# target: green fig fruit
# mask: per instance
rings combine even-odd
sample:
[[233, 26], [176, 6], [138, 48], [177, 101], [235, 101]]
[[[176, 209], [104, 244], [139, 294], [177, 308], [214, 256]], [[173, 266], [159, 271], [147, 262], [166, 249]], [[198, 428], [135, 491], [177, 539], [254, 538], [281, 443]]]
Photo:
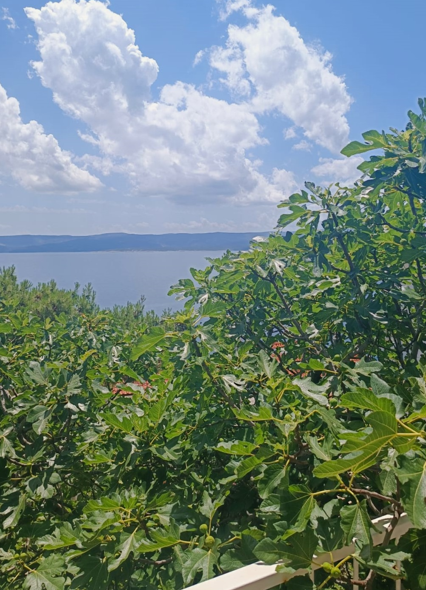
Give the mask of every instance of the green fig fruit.
[[215, 539], [213, 536], [209, 535], [208, 535], [205, 540], [204, 544], [207, 549], [209, 549], [213, 547], [215, 543]]

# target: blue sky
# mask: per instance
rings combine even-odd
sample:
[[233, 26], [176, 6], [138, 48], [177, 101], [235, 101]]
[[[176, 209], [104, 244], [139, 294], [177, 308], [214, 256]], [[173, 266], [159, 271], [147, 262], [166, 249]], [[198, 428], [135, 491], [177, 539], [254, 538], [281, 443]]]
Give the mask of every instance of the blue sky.
[[404, 127], [407, 109], [415, 109], [418, 96], [426, 96], [426, 74], [422, 60], [426, 4], [421, 0], [385, 0], [346, 2], [335, 0], [308, 0], [287, 2], [279, 0], [270, 5], [254, 0], [167, 0], [62, 0], [48, 3], [37, 0], [0, 0], [0, 234], [39, 233], [87, 234], [120, 231], [143, 233], [269, 230], [275, 225], [277, 203], [308, 179], [320, 183], [354, 181], [360, 159], [344, 160], [338, 153], [345, 143], [371, 128]]

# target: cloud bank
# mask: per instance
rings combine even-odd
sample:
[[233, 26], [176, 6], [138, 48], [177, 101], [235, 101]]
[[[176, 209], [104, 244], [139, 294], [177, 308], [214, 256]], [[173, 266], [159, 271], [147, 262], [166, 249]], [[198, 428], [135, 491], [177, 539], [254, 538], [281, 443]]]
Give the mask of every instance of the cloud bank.
[[51, 135], [47, 135], [41, 125], [35, 121], [24, 123], [21, 118], [19, 102], [14, 97], [8, 97], [5, 89], [0, 84], [0, 176], [11, 176], [24, 188], [33, 191], [47, 193], [62, 193], [93, 192], [102, 186], [101, 182], [87, 171], [78, 167], [73, 163], [71, 154], [61, 149], [56, 139]]
[[345, 185], [352, 185], [360, 178], [361, 174], [357, 167], [365, 160], [360, 156], [354, 156], [350, 158], [333, 159], [331, 158], [321, 158], [320, 163], [311, 170], [314, 175], [322, 179], [325, 183], [329, 184], [335, 182], [339, 182]]
[[283, 17], [275, 15], [272, 6], [256, 9], [249, 0], [233, 0], [222, 5], [222, 18], [240, 10], [248, 22], [245, 26], [229, 25], [225, 45], [204, 50], [197, 55], [196, 62], [207, 58], [220, 83], [231, 92], [232, 99], [219, 99], [192, 85], [181, 81], [163, 87], [157, 100], [152, 99], [151, 90], [160, 69], [155, 60], [144, 55], [136, 43], [135, 35], [123, 19], [98, 0], [63, 0], [49, 3], [40, 9], [27, 8], [26, 13], [36, 27], [40, 60], [32, 64], [43, 85], [53, 91], [53, 98], [63, 111], [86, 124], [89, 131], [81, 137], [99, 148], [99, 157], [85, 156], [85, 163], [102, 173], [118, 172], [130, 179], [135, 193], [145, 196], [164, 196], [182, 202], [276, 203], [298, 187], [293, 172], [277, 167], [266, 173], [258, 156], [267, 144], [260, 121], [262, 114], [275, 113], [283, 116], [283, 127], [289, 124], [301, 129], [306, 138], [336, 153], [347, 140], [349, 129], [345, 116], [351, 103], [344, 81], [332, 72], [330, 56], [306, 45], [295, 28]]

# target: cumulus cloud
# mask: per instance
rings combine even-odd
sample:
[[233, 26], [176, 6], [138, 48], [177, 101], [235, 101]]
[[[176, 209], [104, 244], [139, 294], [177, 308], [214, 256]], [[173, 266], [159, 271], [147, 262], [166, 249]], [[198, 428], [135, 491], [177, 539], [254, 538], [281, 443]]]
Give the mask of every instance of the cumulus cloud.
[[[75, 161], [106, 176], [114, 172], [129, 178], [136, 193], [145, 196], [161, 196], [189, 203], [227, 201], [243, 204], [256, 203], [277, 203], [299, 186], [292, 172], [279, 168], [265, 174], [262, 162], [254, 149], [268, 145], [259, 119], [262, 114], [280, 114], [287, 127], [283, 136], [290, 140], [302, 132], [306, 137], [293, 147], [297, 150], [309, 150], [313, 141], [332, 152], [338, 152], [348, 139], [349, 127], [345, 116], [352, 102], [344, 81], [332, 71], [330, 55], [307, 45], [298, 32], [284, 17], [275, 15], [272, 5], [256, 8], [251, 0], [219, 0], [222, 19], [240, 11], [248, 21], [243, 26], [229, 25], [227, 40], [223, 46], [200, 51], [195, 58], [195, 63], [206, 57], [221, 84], [231, 91], [232, 101], [208, 96], [206, 91], [181, 81], [164, 86], [155, 100], [151, 94], [159, 69], [157, 62], [140, 51], [134, 33], [123, 19], [100, 0], [58, 0], [39, 9], [27, 8], [26, 13], [36, 27], [40, 59], [32, 64], [43, 85], [52, 90], [54, 100], [63, 111], [88, 125], [80, 137], [98, 150], [98, 154], [88, 154]], [[313, 170], [318, 177], [353, 176], [353, 166], [342, 160], [322, 160]], [[89, 174], [78, 168], [80, 174]]]
[[[294, 175], [284, 170], [274, 170], [269, 176], [260, 172], [260, 162], [248, 156], [249, 150], [266, 144], [260, 124], [251, 104], [215, 99], [191, 85], [180, 82], [163, 87], [158, 100], [151, 99], [150, 90], [157, 77], [158, 67], [156, 61], [143, 55], [136, 43], [135, 35], [120, 15], [112, 12], [105, 3], [96, 0], [62, 0], [58, 2], [48, 2], [42, 9], [26, 8], [26, 14], [34, 22], [38, 35], [38, 45], [41, 59], [32, 65], [45, 87], [52, 89], [54, 100], [64, 111], [86, 123], [90, 131], [81, 137], [99, 148], [101, 156], [86, 156], [84, 162], [105, 173], [120, 172], [128, 176], [139, 194], [152, 196], [159, 195], [193, 202], [226, 199], [242, 203], [281, 201], [288, 187], [295, 187]], [[241, 74], [228, 71], [228, 78], [238, 80]], [[230, 3], [229, 8], [243, 7], [247, 2]]]
[[68, 152], [62, 150], [54, 137], [45, 133], [43, 127], [35, 121], [24, 123], [21, 118], [19, 102], [14, 98], [8, 96], [4, 88], [0, 84], [0, 176], [11, 176], [23, 187], [30, 190], [47, 193], [58, 192], [62, 193], [91, 192], [101, 187], [101, 182], [87, 171], [80, 168], [73, 163], [71, 156]]
[[32, 63], [33, 67], [45, 86], [53, 90], [55, 102], [65, 111], [102, 132], [107, 125], [108, 131], [113, 126], [129, 128], [132, 124], [132, 117], [137, 116], [146, 99], [150, 97], [150, 87], [157, 77], [158, 66], [155, 60], [143, 56], [136, 45], [133, 31], [129, 29], [122, 17], [108, 9], [107, 5], [98, 1], [87, 1], [63, 0], [59, 2], [49, 2], [41, 9], [25, 8], [26, 15], [34, 22], [39, 35], [38, 46], [43, 61]]
[[212, 49], [210, 53], [210, 65], [224, 75], [219, 79], [234, 92], [247, 100], [249, 98], [252, 111], [258, 113], [278, 112], [287, 117], [297, 126], [302, 128], [307, 138], [334, 152], [338, 153], [348, 140], [349, 126], [345, 116], [351, 105], [351, 99], [343, 79], [332, 72], [331, 55], [306, 44], [296, 29], [284, 17], [274, 15], [274, 6], [268, 5], [259, 9], [255, 8], [249, 0], [230, 0], [225, 2], [222, 13], [225, 17], [237, 10], [241, 10], [248, 20], [248, 24], [244, 26], [229, 25], [226, 44]]
[[3, 7], [2, 9], [2, 13], [1, 20], [6, 22], [7, 26], [8, 29], [12, 29], [13, 30], [19, 28], [16, 23], [12, 16], [10, 15], [9, 10], [8, 8]]
[[306, 140], [301, 140], [301, 141], [297, 143], [292, 146], [292, 149], [298, 151], [310, 151], [312, 147], [312, 144]]
[[361, 177], [362, 173], [356, 168], [365, 160], [360, 156], [352, 156], [351, 158], [335, 159], [321, 158], [320, 163], [310, 171], [316, 176], [323, 179], [327, 184], [335, 182], [339, 182], [345, 185], [352, 185]]

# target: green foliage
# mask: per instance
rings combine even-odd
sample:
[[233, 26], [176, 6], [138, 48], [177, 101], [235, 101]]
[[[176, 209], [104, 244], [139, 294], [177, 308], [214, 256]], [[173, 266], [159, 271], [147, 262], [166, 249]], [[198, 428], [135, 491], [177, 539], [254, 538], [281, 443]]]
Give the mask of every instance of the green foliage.
[[[54, 319], [63, 313], [76, 318], [80, 315], [93, 316], [99, 315], [101, 311], [96, 302], [96, 294], [91, 284], [84, 286], [80, 294], [80, 286], [77, 282], [73, 290], [60, 289], [53, 280], [48, 283], [41, 283], [35, 286], [26, 280], [19, 283], [16, 274], [15, 267], [6, 268], [0, 268], [0, 293], [3, 300], [16, 309], [29, 311], [41, 319]], [[145, 310], [145, 297], [143, 296], [135, 303], [128, 303], [124, 306], [115, 305], [109, 312], [122, 329], [130, 331], [145, 327], [158, 325], [160, 320], [154, 312]], [[165, 310], [163, 317], [171, 316], [171, 310]], [[3, 329], [8, 329], [8, 325], [3, 325]]]
[[26, 309], [43, 319], [53, 318], [63, 313], [75, 315], [81, 313], [88, 315], [98, 313], [99, 309], [95, 301], [95, 292], [90, 284], [83, 288], [80, 296], [79, 291], [80, 285], [76, 284], [73, 290], [59, 289], [54, 281], [34, 286], [26, 280], [19, 283], [16, 274], [14, 266], [9, 268], [0, 268], [0, 291], [2, 298], [17, 309]]
[[[17, 589], [176, 590], [261, 559], [289, 573], [310, 566], [314, 554], [329, 552], [329, 564], [317, 573], [325, 584], [349, 585], [353, 573], [346, 563], [336, 564], [332, 553], [357, 538], [354, 554], [370, 584], [403, 577], [407, 589], [425, 589], [426, 469], [425, 435], [426, 391], [424, 356], [426, 349], [426, 230], [426, 113], [422, 100], [420, 117], [411, 113], [409, 126], [402, 132], [364, 134], [365, 144], [349, 144], [347, 155], [380, 149], [360, 167], [365, 176], [352, 188], [319, 188], [311, 184], [284, 203], [277, 233], [243, 253], [227, 253], [171, 290], [187, 300], [183, 312], [159, 322], [133, 320], [128, 312], [34, 313], [32, 295], [17, 302], [16, 290], [3, 290], [0, 306], [0, 511], [1, 517], [0, 588]], [[391, 512], [393, 529], [406, 510], [415, 528], [396, 546], [389, 532], [380, 547], [372, 547], [372, 519]], [[293, 234], [282, 229], [297, 222]]]

